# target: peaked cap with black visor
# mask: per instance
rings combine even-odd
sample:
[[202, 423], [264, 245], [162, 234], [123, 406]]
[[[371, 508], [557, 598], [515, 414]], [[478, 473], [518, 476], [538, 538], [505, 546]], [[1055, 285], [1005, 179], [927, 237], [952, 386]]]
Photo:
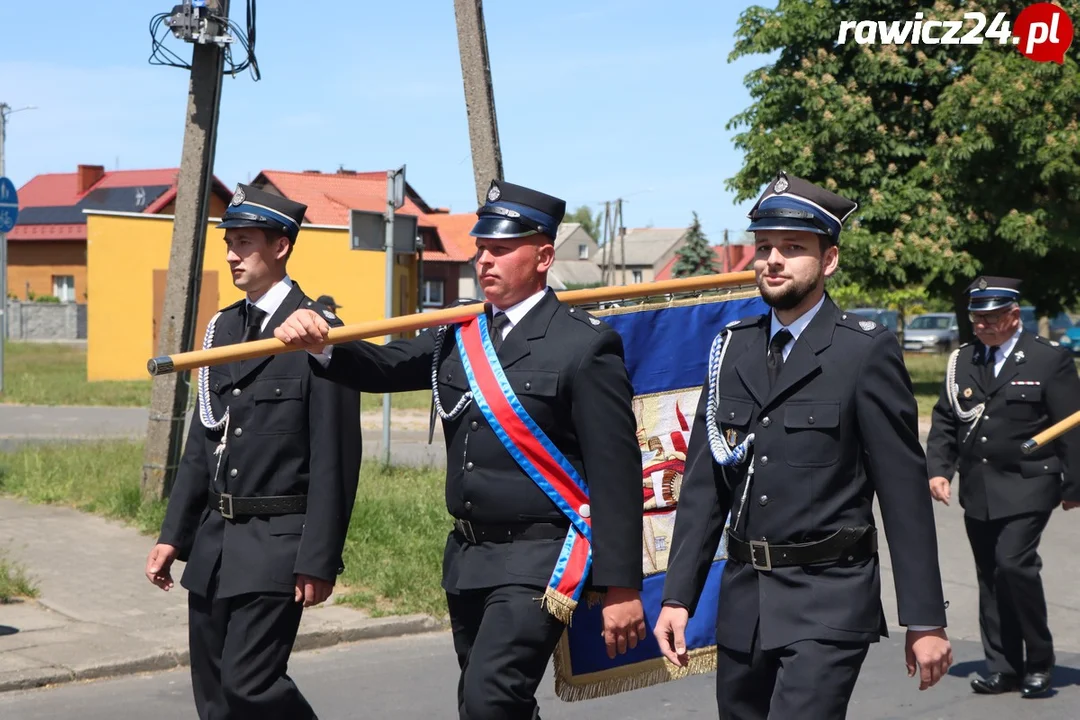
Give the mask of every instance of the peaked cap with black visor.
[[565, 214], [566, 201], [524, 187], [493, 179], [486, 196], [486, 203], [477, 210], [478, 219], [469, 234], [474, 237], [497, 239], [521, 239], [539, 234], [554, 239]]
[[832, 245], [837, 245], [844, 221], [859, 206], [855, 202], [817, 186], [805, 180], [781, 171], [765, 190], [748, 214], [751, 221], [747, 231], [782, 230], [794, 230], [810, 232], [828, 237]]
[[239, 183], [230, 204], [217, 227], [226, 228], [254, 227], [282, 234], [294, 244], [308, 206], [290, 200], [279, 195]]
[[988, 312], [1007, 307], [1019, 303], [1021, 283], [1020, 279], [994, 276], [980, 276], [971, 283], [966, 290], [969, 296], [968, 312]]

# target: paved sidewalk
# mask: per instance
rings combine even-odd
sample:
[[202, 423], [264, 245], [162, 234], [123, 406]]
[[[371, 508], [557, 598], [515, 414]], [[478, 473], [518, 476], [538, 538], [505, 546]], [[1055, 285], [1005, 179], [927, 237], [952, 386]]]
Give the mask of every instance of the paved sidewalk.
[[[145, 437], [149, 412], [144, 408], [72, 406], [28, 406], [0, 404], [0, 452], [12, 450], [18, 446], [29, 442], [79, 441], [103, 439], [140, 439]], [[427, 443], [429, 414], [427, 410], [394, 410], [391, 417], [391, 463], [405, 465], [445, 467], [445, 454], [442, 430], [437, 424], [431, 446]], [[380, 410], [362, 412], [362, 436], [365, 461], [382, 459], [382, 414]]]
[[[142, 572], [153, 539], [121, 524], [66, 508], [34, 505], [0, 497], [0, 549], [25, 566], [39, 585], [40, 600], [0, 606], [0, 691], [151, 670], [165, 669], [187, 664], [187, 592], [178, 583], [184, 565], [177, 563], [172, 572], [177, 585], [168, 594], [149, 584]], [[308, 649], [356, 640], [425, 631], [440, 627], [434, 619], [422, 615], [375, 619], [356, 609], [330, 605], [305, 610], [296, 649]]]

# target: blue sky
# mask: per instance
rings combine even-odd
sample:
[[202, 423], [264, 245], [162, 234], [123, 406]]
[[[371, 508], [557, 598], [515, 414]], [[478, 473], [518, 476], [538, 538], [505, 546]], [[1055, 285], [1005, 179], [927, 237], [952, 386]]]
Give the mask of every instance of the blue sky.
[[[505, 178], [566, 199], [570, 209], [623, 197], [625, 226], [685, 227], [696, 209], [712, 242], [720, 242], [723, 229], [744, 230], [750, 201], [736, 205], [723, 184], [743, 163], [725, 123], [751, 103], [742, 78], [767, 60], [762, 56], [727, 63], [737, 19], [748, 0], [658, 2], [645, 0], [551, 0], [536, 2], [489, 0], [484, 4]], [[465, 213], [476, 210], [469, 141], [452, 0], [421, 0], [393, 4], [351, 0], [259, 1], [256, 52], [263, 78], [255, 83], [248, 73], [225, 78], [214, 173], [229, 186], [251, 179], [260, 169], [381, 170], [407, 164], [407, 180], [430, 204]], [[150, 65], [149, 18], [172, 7], [174, 0], [37, 1], [1, 3], [0, 98], [16, 108], [34, 104], [38, 109], [12, 115], [8, 128], [6, 171], [18, 187], [40, 172], [72, 172], [79, 162], [124, 169], [179, 166], [188, 77], [185, 70]], [[231, 18], [244, 24], [245, 1], [232, 0]], [[169, 47], [190, 59], [190, 48], [169, 37]]]

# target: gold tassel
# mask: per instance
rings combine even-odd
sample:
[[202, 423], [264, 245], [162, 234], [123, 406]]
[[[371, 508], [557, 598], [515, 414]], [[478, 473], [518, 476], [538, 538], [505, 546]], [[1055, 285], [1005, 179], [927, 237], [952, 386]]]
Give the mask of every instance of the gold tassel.
[[541, 606], [552, 615], [566, 625], [569, 626], [574, 612], [577, 606], [577, 602], [571, 598], [549, 587], [545, 591], [544, 595], [541, 599]]

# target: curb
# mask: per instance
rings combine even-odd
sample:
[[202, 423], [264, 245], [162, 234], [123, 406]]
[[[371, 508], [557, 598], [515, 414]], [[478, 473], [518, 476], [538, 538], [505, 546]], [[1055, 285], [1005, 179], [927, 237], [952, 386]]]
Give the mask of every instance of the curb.
[[[190, 660], [188, 649], [158, 651], [140, 656], [73, 669], [56, 666], [30, 669], [0, 681], [0, 692], [34, 689], [77, 681], [85, 681], [188, 667]], [[364, 618], [350, 625], [340, 626], [334, 623], [299, 632], [293, 647], [293, 653], [366, 640], [404, 636], [442, 630], [447, 624], [429, 615], [408, 615], [379, 618]]]

